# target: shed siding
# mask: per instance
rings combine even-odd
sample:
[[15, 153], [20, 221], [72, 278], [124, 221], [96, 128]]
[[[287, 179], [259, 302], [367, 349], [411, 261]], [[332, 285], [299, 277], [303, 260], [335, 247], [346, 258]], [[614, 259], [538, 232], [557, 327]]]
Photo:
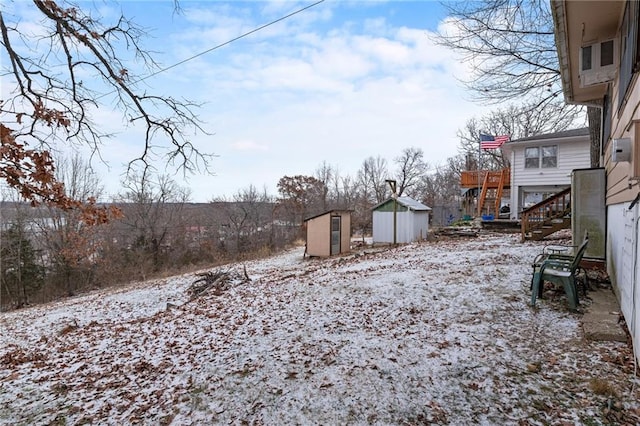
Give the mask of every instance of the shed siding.
[[350, 213], [348, 214], [341, 214], [341, 242], [340, 253], [346, 253], [350, 252], [351, 246], [351, 217]]
[[310, 256], [326, 257], [331, 256], [331, 218], [338, 216], [341, 218], [340, 241], [340, 253], [348, 253], [351, 248], [351, 211], [339, 211], [333, 210], [305, 221], [307, 227], [306, 238], [306, 254]]
[[[425, 211], [415, 212], [416, 211], [397, 212], [397, 236], [396, 241], [399, 243], [408, 243], [427, 237], [429, 212]], [[387, 212], [373, 211], [373, 239], [374, 243], [393, 243], [393, 212]]]
[[311, 256], [320, 256], [324, 257], [330, 255], [330, 223], [331, 215], [326, 214], [307, 221], [307, 254]]
[[418, 212], [414, 212], [413, 221], [413, 230], [412, 234], [414, 238], [414, 241], [424, 239], [427, 237], [429, 225], [429, 212], [425, 211]]

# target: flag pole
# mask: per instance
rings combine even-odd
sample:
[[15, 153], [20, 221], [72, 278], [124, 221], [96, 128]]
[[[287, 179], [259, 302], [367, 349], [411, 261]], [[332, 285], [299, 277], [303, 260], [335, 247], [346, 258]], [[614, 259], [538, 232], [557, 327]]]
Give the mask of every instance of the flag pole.
[[479, 132], [479, 141], [478, 158], [477, 173], [478, 185], [476, 197], [477, 207], [477, 217], [479, 218], [481, 217], [480, 206], [481, 180], [481, 171], [480, 173], [481, 167], [481, 161], [482, 143], [481, 132]]

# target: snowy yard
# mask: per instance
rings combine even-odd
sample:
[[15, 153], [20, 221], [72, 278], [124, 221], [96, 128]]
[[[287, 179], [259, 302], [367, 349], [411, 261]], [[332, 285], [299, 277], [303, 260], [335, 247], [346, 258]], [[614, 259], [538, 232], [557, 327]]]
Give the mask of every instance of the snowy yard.
[[516, 235], [487, 234], [475, 238], [406, 245], [393, 249], [371, 249], [335, 259], [302, 259], [303, 247], [269, 259], [244, 263], [252, 282], [238, 283], [220, 294], [208, 293], [189, 302], [187, 290], [195, 275], [157, 280], [0, 315], [0, 424], [174, 424], [418, 424], [540, 424], [634, 424], [640, 421], [640, 381], [635, 378], [630, 348], [622, 343], [596, 343], [583, 340], [579, 314], [569, 313], [563, 293], [540, 301], [536, 311], [528, 307], [531, 259], [542, 249], [539, 243], [520, 244]]

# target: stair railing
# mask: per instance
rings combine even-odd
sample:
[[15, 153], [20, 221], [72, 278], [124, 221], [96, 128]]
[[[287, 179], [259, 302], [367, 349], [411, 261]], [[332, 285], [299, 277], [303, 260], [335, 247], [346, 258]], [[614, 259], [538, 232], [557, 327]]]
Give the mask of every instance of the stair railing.
[[521, 212], [521, 228], [522, 240], [524, 241], [527, 234], [542, 228], [546, 222], [555, 219], [562, 218], [570, 213], [570, 199], [571, 187], [557, 193], [550, 197], [526, 209]]

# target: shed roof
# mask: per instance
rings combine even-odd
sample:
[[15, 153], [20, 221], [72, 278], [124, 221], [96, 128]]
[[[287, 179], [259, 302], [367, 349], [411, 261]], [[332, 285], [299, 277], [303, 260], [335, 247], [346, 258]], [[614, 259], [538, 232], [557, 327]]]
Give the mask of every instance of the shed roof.
[[352, 210], [338, 209], [332, 209], [327, 211], [326, 211], [312, 216], [305, 219], [304, 218], [304, 222], [317, 218], [324, 215], [336, 213], [350, 213], [354, 211]]
[[[397, 197], [398, 204], [403, 206], [411, 210], [418, 211], [431, 211], [431, 208], [415, 200], [410, 197], [405, 196]], [[388, 199], [377, 205], [372, 208], [373, 211], [393, 200], [393, 197], [389, 197]]]

